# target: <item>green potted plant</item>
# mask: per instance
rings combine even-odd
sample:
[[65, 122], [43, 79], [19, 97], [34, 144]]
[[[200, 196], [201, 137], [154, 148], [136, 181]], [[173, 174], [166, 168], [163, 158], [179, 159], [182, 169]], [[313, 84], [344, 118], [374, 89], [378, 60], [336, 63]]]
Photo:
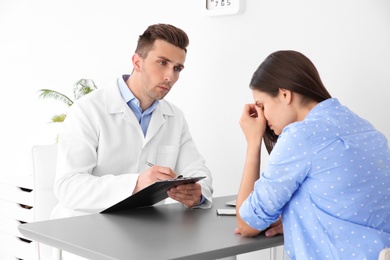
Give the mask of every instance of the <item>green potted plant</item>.
[[[78, 99], [83, 96], [97, 89], [96, 85], [93, 80], [89, 79], [81, 79], [75, 83], [73, 89], [73, 99], [72, 99], [67, 96], [66, 95], [54, 90], [48, 89], [41, 89], [37, 92], [39, 92], [39, 97], [43, 99], [52, 99], [56, 100], [65, 104], [69, 107]], [[66, 117], [66, 113], [61, 113], [63, 114], [57, 114], [52, 116], [51, 118], [51, 122], [54, 123], [62, 122], [64, 121]]]

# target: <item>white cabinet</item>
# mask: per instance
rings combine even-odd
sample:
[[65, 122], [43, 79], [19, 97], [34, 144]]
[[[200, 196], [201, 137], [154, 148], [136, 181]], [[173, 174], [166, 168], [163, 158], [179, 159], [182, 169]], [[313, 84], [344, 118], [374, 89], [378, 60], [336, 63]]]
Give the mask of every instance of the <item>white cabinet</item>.
[[0, 175], [0, 259], [8, 260], [9, 259], [22, 259], [26, 260], [33, 259], [38, 260], [37, 243], [26, 238], [19, 232], [18, 227], [21, 223], [34, 221], [34, 206], [33, 175]]

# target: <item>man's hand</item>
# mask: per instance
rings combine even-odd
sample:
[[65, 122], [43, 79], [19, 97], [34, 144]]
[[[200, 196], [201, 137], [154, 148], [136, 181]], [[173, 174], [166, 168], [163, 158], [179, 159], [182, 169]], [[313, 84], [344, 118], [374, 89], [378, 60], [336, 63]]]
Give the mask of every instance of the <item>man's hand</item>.
[[139, 175], [136, 185], [134, 189], [133, 194], [152, 184], [157, 181], [166, 180], [171, 179], [176, 177], [176, 175], [173, 170], [168, 167], [158, 166], [152, 166], [147, 170]]
[[201, 185], [197, 183], [192, 183], [188, 184], [185, 184], [172, 188], [168, 191], [168, 196], [173, 199], [183, 204], [188, 208], [191, 208], [198, 205], [200, 203], [201, 199], [202, 192], [201, 189]]

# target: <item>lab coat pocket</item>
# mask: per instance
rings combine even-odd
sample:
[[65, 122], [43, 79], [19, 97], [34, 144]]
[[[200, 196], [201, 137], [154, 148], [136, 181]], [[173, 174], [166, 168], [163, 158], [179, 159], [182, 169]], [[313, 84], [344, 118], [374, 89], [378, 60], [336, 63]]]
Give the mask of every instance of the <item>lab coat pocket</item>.
[[172, 169], [173, 170], [174, 169], [176, 164], [179, 151], [179, 147], [177, 146], [159, 146], [157, 152], [157, 165], [168, 167]]

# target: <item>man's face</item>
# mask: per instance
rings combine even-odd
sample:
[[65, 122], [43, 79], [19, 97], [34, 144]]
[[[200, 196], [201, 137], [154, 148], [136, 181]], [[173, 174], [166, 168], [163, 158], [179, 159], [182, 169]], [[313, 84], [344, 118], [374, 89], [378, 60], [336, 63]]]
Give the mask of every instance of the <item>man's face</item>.
[[138, 71], [140, 75], [140, 80], [141, 88], [140, 90], [142, 97], [152, 100], [160, 100], [165, 97], [176, 82], [178, 80], [181, 70], [184, 69], [184, 65], [186, 54], [184, 50], [162, 40], [156, 40], [153, 47], [145, 58], [139, 57], [138, 67]]

